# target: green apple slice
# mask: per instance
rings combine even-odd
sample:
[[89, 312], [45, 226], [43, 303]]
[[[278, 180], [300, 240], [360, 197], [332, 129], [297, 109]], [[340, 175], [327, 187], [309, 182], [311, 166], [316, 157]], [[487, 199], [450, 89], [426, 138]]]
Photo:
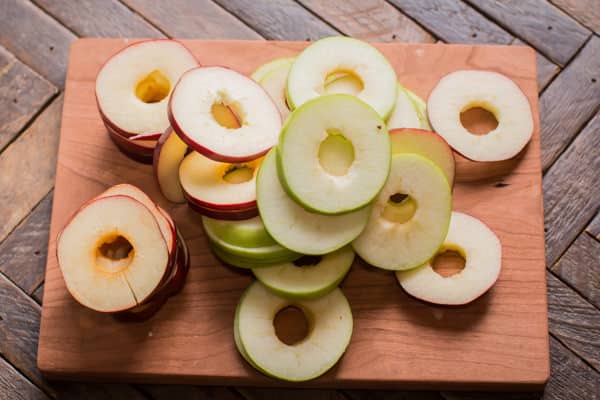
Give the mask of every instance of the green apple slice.
[[403, 89], [401, 85], [398, 85], [398, 90], [396, 102], [394, 108], [387, 121], [388, 130], [402, 128], [421, 128], [421, 121], [417, 110], [413, 103]]
[[366, 228], [353, 243], [353, 247], [359, 256], [372, 265], [386, 270], [406, 270], [422, 264], [431, 258], [441, 246], [446, 235], [450, 219], [452, 202], [450, 186], [443, 172], [431, 161], [417, 154], [404, 153], [393, 156], [391, 173], [387, 182], [378, 197], [372, 209], [371, 216]]
[[338, 250], [318, 258], [318, 260], [312, 260], [313, 256], [302, 257], [294, 262], [283, 263], [270, 267], [253, 270], [254, 276], [268, 288], [280, 296], [298, 299], [306, 299], [319, 297], [329, 292], [338, 285], [350, 269], [354, 258], [354, 252], [350, 246], [346, 246]]
[[295, 57], [281, 57], [283, 58], [278, 58], [270, 61], [260, 66], [251, 74], [251, 78], [255, 80], [256, 82], [260, 82], [266, 75], [280, 66], [286, 64], [290, 64], [294, 61]]
[[404, 90], [408, 97], [412, 103], [418, 115], [420, 122], [420, 129], [431, 130], [431, 127], [428, 120], [427, 113], [427, 106], [425, 101], [413, 92], [406, 88], [402, 86], [399, 87]]
[[341, 214], [356, 210], [371, 202], [384, 184], [389, 173], [390, 153], [389, 136], [385, 124], [374, 110], [356, 97], [342, 94], [323, 95], [307, 102], [290, 115], [281, 132], [278, 148], [278, 171], [283, 185], [290, 196], [308, 210], [323, 214]]
[[444, 277], [435, 272], [430, 261], [417, 268], [407, 271], [399, 271], [395, 274], [400, 284], [407, 293], [422, 300], [437, 304], [450, 305], [460, 305], [468, 303], [479, 297], [492, 287], [500, 274], [502, 257], [501, 244], [496, 235], [482, 222], [476, 218], [459, 212], [453, 212], [448, 233], [440, 252], [447, 250], [455, 250], [462, 254], [465, 260], [465, 267], [459, 272], [449, 277]]
[[343, 73], [352, 75], [361, 83], [362, 89], [357, 95], [360, 99], [370, 105], [383, 119], [387, 118], [393, 107], [396, 100], [396, 75], [394, 69], [384, 55], [368, 43], [360, 40], [347, 37], [331, 37], [316, 41], [301, 52], [294, 62], [288, 76], [287, 87], [287, 98], [290, 108], [295, 109], [308, 101], [326, 93], [325, 86], [329, 76]]
[[268, 232], [278, 243], [287, 248], [302, 254], [319, 255], [333, 252], [354, 240], [365, 227], [370, 213], [370, 206], [354, 212], [338, 216], [323, 215], [310, 212], [306, 210], [290, 198], [281, 185], [277, 170], [276, 155], [277, 149], [273, 148], [266, 156], [259, 170], [257, 178], [257, 203], [262, 220]]
[[250, 258], [231, 253], [228, 250], [221, 247], [216, 243], [209, 240], [209, 245], [214, 255], [220, 260], [229, 265], [240, 268], [247, 269], [256, 269], [266, 267], [270, 267], [277, 263], [289, 261], [289, 259], [284, 261], [278, 260], [271, 261], [267, 259], [263, 259], [259, 257], [254, 258]]
[[[267, 375], [287, 381], [298, 382], [313, 379], [323, 374], [333, 367], [342, 356], [350, 342], [353, 328], [353, 320], [349, 303], [339, 287], [319, 299], [298, 301], [290, 300], [272, 293], [259, 282], [253, 282], [246, 291], [239, 302], [236, 312], [238, 339], [240, 345], [251, 364]], [[308, 336], [299, 342], [292, 345], [285, 344], [276, 335], [273, 321], [278, 312], [288, 306], [295, 306], [302, 310], [310, 323]]]
[[288, 62], [283, 62], [275, 68], [267, 73], [259, 82], [260, 84], [271, 97], [280, 112], [283, 122], [291, 112], [286, 102], [286, 97], [285, 92], [288, 73], [294, 59], [289, 57]]
[[325, 82], [325, 93], [330, 94], [347, 94], [356, 96], [363, 90], [363, 86], [361, 81], [356, 77], [352, 74], [342, 73], [337, 74], [328, 76]]

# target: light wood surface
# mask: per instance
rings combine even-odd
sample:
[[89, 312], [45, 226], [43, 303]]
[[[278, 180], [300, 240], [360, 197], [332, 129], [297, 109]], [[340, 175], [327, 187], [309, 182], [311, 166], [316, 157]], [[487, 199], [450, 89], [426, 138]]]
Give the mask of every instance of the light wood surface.
[[[67, 78], [51, 226], [38, 358], [39, 368], [49, 376], [70, 379], [94, 379], [163, 382], [190, 382], [212, 384], [280, 385], [252, 370], [237, 353], [232, 339], [233, 312], [241, 293], [250, 281], [250, 276], [220, 265], [209, 252], [198, 216], [184, 206], [174, 206], [162, 198], [153, 177], [151, 167], [132, 162], [120, 154], [109, 139], [100, 120], [94, 100], [94, 78], [103, 61], [127, 43], [123, 40], [83, 39], [73, 44]], [[462, 68], [492, 69], [512, 77], [528, 96], [535, 119], [535, 134], [520, 163], [501, 180], [508, 185], [496, 185], [498, 178], [454, 186], [454, 208], [480, 218], [498, 234], [503, 246], [503, 268], [499, 281], [489, 293], [468, 306], [458, 308], [432, 307], [409, 297], [397, 286], [394, 275], [357, 263], [342, 286], [354, 312], [355, 328], [350, 348], [335, 369], [305, 386], [340, 387], [401, 387], [444, 388], [540, 387], [548, 377], [549, 367], [540, 153], [535, 60], [535, 52], [525, 47], [501, 46], [377, 44], [393, 64], [402, 83], [424, 98], [443, 74]], [[192, 266], [186, 287], [152, 319], [144, 323], [123, 323], [79, 306], [67, 292], [55, 256], [55, 237], [69, 217], [84, 201], [120, 181], [136, 184], [170, 211], [187, 240], [192, 256]], [[307, 44], [298, 42], [184, 41], [203, 64], [228, 65], [246, 74], [271, 58], [292, 55]]]

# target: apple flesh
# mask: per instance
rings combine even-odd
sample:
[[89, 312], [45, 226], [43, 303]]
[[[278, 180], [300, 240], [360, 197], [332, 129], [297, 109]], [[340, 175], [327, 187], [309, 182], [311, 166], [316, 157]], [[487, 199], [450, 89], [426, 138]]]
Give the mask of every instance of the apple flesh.
[[290, 114], [290, 110], [287, 104], [285, 92], [288, 73], [294, 59], [287, 59], [290, 61], [283, 63], [269, 72], [259, 81], [260, 84], [271, 97], [272, 98], [280, 113], [283, 121]]
[[173, 130], [169, 127], [160, 137], [154, 150], [153, 157], [153, 170], [160, 190], [167, 200], [176, 203], [186, 203], [185, 196], [179, 180], [179, 169], [188, 148], [186, 144], [175, 134]]
[[399, 84], [398, 86], [396, 102], [394, 108], [387, 121], [387, 126], [389, 130], [401, 128], [421, 128], [421, 122], [417, 110], [405, 91]]
[[260, 66], [251, 74], [251, 78], [255, 80], [256, 82], [260, 82], [267, 74], [276, 69], [280, 66], [290, 64], [294, 61], [295, 57], [281, 57], [283, 58], [278, 58], [270, 61]]
[[[264, 374], [287, 381], [298, 382], [313, 379], [323, 374], [334, 366], [344, 353], [351, 339], [353, 327], [353, 321], [350, 305], [341, 290], [337, 288], [320, 298], [312, 300], [290, 300], [272, 293], [259, 282], [255, 282], [243, 293], [236, 310], [234, 326], [234, 334], [242, 356], [248, 360], [251, 365]], [[295, 306], [311, 317], [310, 331], [305, 339], [288, 346], [277, 337], [273, 323], [276, 314], [288, 306]]]
[[428, 120], [427, 113], [427, 105], [425, 101], [415, 93], [403, 86], [399, 84], [399, 90], [403, 90], [413, 105], [414, 108], [420, 121], [420, 128], [426, 130], [432, 130]]
[[430, 261], [414, 269], [407, 271], [400, 271], [396, 273], [397, 279], [404, 290], [409, 294], [417, 298], [434, 304], [451, 305], [461, 305], [471, 302], [485, 293], [493, 286], [500, 274], [502, 257], [501, 244], [496, 235], [481, 221], [471, 216], [453, 211], [447, 236], [439, 252], [447, 250], [454, 250], [462, 254], [465, 260], [465, 267], [458, 273], [449, 277], [444, 277], [435, 272]]

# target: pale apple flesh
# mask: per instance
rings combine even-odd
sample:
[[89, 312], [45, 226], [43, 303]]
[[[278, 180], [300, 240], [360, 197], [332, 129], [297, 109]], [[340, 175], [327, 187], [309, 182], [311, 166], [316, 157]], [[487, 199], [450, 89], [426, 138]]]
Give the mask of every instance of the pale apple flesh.
[[280, 113], [283, 121], [290, 114], [290, 110], [287, 104], [285, 93], [287, 78], [289, 70], [294, 59], [290, 59], [289, 63], [283, 63], [279, 66], [264, 76], [259, 82], [260, 84], [271, 97], [272, 98]]
[[[350, 342], [353, 328], [353, 321], [350, 307], [341, 290], [337, 288], [320, 298], [312, 300], [291, 300], [275, 295], [258, 282], [254, 282], [243, 294], [236, 311], [235, 325], [239, 346], [243, 351], [241, 355], [249, 360], [250, 364], [266, 375], [289, 381], [298, 382], [316, 378], [332, 368], [342, 356]], [[292, 304], [302, 310], [309, 321], [309, 334], [305, 339], [292, 345], [285, 344], [276, 335], [273, 321], [277, 312]]]
[[421, 122], [417, 110], [405, 91], [400, 85], [398, 85], [397, 96], [395, 106], [386, 123], [389, 130], [401, 128], [421, 128]]
[[496, 281], [500, 273], [502, 256], [501, 243], [493, 231], [477, 218], [458, 212], [453, 212], [447, 236], [439, 252], [446, 250], [453, 250], [461, 253], [465, 260], [464, 269], [456, 274], [448, 277], [444, 277], [435, 272], [430, 261], [414, 269], [407, 271], [400, 271], [396, 273], [397, 279], [404, 290], [409, 294], [419, 299], [436, 304], [451, 305], [461, 305], [471, 302], [489, 290]]
[[153, 170], [160, 189], [165, 198], [170, 201], [176, 203], [185, 203], [185, 197], [179, 179], [179, 169], [188, 148], [186, 144], [175, 134], [173, 130], [169, 127], [161, 136], [158, 141], [153, 154]]
[[295, 58], [293, 57], [281, 57], [283, 58], [278, 58], [270, 61], [260, 66], [251, 74], [251, 78], [255, 80], [256, 82], [260, 82], [267, 74], [281, 66], [287, 64], [291, 64]]

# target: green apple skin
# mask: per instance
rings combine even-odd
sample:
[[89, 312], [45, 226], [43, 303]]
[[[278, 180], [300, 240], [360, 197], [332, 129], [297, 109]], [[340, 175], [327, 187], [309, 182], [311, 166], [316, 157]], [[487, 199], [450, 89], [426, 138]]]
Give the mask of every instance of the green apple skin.
[[417, 113], [419, 119], [421, 123], [421, 129], [430, 130], [432, 129], [428, 121], [427, 114], [426, 105], [425, 101], [413, 92], [406, 88], [400, 85], [400, 89], [404, 90], [408, 97], [411, 101]]
[[258, 82], [259, 82], [268, 74], [279, 67], [288, 64], [292, 64], [296, 57], [281, 57], [283, 58], [278, 58], [268, 62], [260, 66], [251, 74], [251, 78]]
[[241, 268], [250, 269], [266, 267], [269, 267], [277, 263], [292, 261], [300, 257], [296, 254], [292, 255], [286, 255], [275, 257], [245, 257], [230, 252], [225, 248], [221, 247], [218, 243], [209, 240], [209, 245], [214, 254], [222, 261], [233, 266]]

